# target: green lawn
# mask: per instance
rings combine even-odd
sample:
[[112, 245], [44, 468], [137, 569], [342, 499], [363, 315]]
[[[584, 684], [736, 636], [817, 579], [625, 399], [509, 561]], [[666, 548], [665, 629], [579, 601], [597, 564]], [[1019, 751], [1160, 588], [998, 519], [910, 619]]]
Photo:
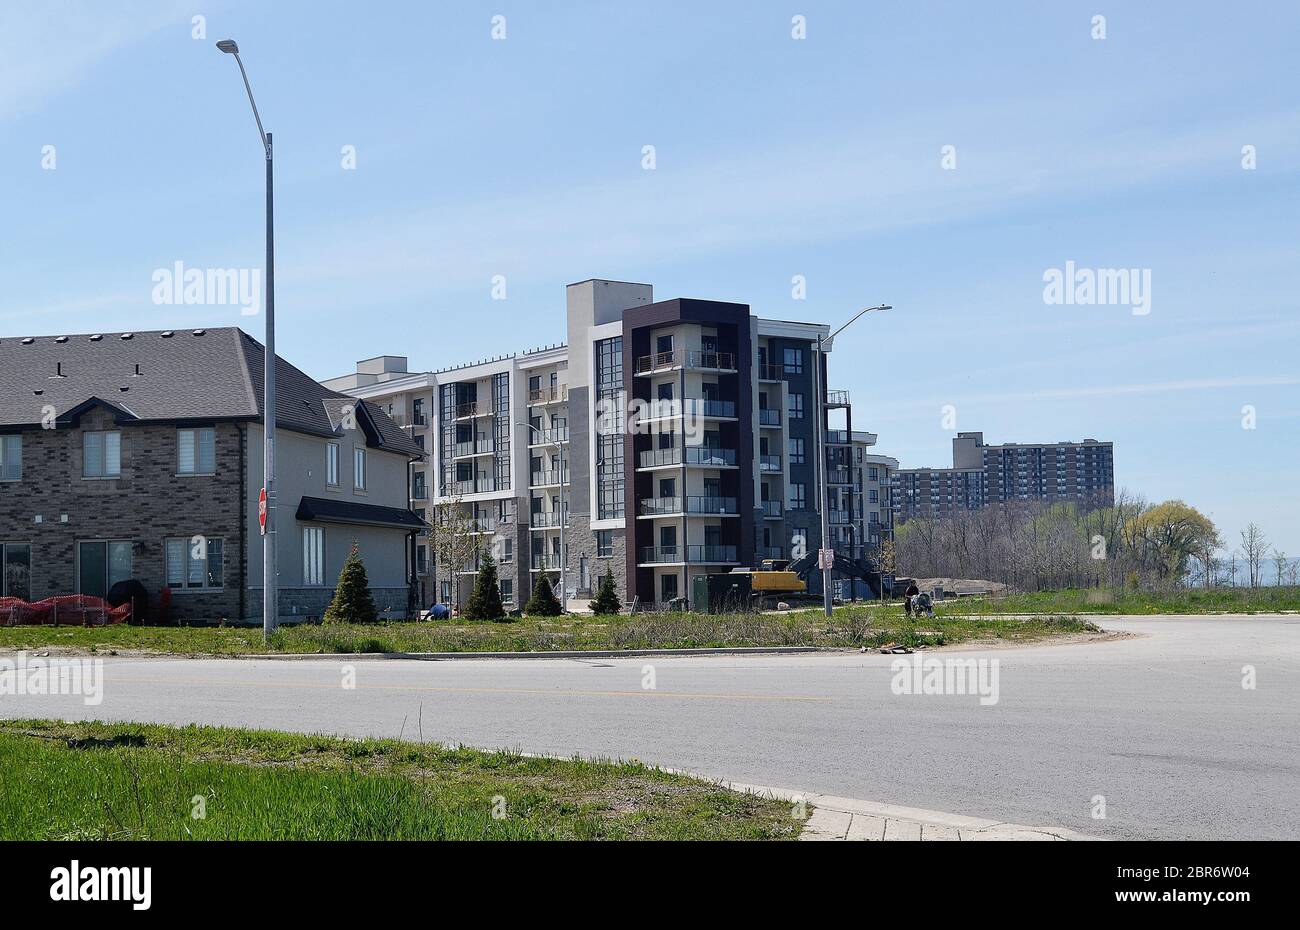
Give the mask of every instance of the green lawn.
[[737, 793], [700, 780], [665, 773], [640, 764], [554, 760], [390, 740], [357, 741], [238, 729], [18, 720], [0, 722], [0, 840], [101, 839], [345, 840], [606, 839], [793, 839], [802, 828], [789, 803]]
[[1014, 594], [999, 597], [966, 599], [939, 604], [937, 612], [945, 615], [962, 614], [1135, 614], [1274, 613], [1284, 611], [1300, 611], [1300, 587], [1284, 587], [1186, 589], [1169, 592], [1151, 592], [1083, 589]]
[[1091, 630], [1088, 623], [1060, 616], [1025, 620], [994, 618], [936, 619], [910, 623], [899, 608], [872, 607], [839, 607], [830, 621], [815, 609], [776, 614], [647, 614], [611, 617], [526, 618], [507, 623], [459, 621], [398, 622], [363, 625], [305, 625], [281, 627], [265, 645], [259, 628], [207, 627], [0, 627], [0, 651], [52, 648], [57, 650], [109, 654], [117, 652], [225, 655], [260, 653], [499, 652], [534, 652], [569, 650], [767, 646], [808, 646], [838, 648], [876, 647], [891, 642], [913, 645], [943, 645], [983, 639], [1031, 640]]

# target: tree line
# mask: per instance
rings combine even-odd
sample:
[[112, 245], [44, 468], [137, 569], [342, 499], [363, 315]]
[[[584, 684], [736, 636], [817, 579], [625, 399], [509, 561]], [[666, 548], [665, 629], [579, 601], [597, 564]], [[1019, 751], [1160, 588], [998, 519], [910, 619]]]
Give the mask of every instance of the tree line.
[[[1276, 583], [1296, 585], [1298, 565], [1270, 543], [1257, 525], [1251, 522], [1241, 533], [1241, 549], [1228, 552], [1219, 530], [1208, 517], [1179, 499], [1153, 504], [1122, 489], [1106, 504], [1088, 508], [1073, 504], [1024, 501], [958, 511], [945, 517], [914, 517], [896, 528], [892, 557], [900, 573], [918, 577], [968, 578], [1000, 582], [1027, 591], [1083, 587], [1127, 587], [1158, 590], [1189, 586], [1246, 585], [1257, 587], [1264, 584], [1264, 566], [1272, 562]], [[1244, 563], [1245, 570], [1238, 579], [1238, 565]]]

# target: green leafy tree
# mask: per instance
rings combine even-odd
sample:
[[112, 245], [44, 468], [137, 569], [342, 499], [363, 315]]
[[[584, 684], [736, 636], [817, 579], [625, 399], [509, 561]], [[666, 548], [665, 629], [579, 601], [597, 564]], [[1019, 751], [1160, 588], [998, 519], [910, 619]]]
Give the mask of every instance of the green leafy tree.
[[359, 556], [358, 545], [354, 542], [340, 574], [333, 598], [324, 615], [324, 621], [330, 623], [374, 623], [377, 619], [377, 611], [371, 592], [365, 567]]
[[546, 575], [542, 574], [534, 586], [531, 597], [523, 609], [526, 616], [560, 616], [562, 612], [561, 606]]
[[591, 611], [597, 615], [615, 615], [622, 611], [622, 604], [617, 592], [615, 580], [611, 568], [607, 565], [605, 573], [600, 583], [597, 595], [591, 603]]
[[463, 614], [466, 619], [477, 620], [497, 620], [504, 619], [506, 615], [501, 598], [496, 564], [489, 552], [485, 551], [482, 557], [474, 588], [466, 603]]

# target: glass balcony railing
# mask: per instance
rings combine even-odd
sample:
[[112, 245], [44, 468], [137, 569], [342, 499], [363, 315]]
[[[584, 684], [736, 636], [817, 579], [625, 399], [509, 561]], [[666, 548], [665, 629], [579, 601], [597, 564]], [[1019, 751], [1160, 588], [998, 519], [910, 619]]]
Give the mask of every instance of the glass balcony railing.
[[534, 570], [545, 571], [558, 571], [561, 566], [561, 559], [559, 555], [555, 553], [548, 553], [546, 554], [535, 554], [531, 556], [531, 567]]
[[638, 551], [638, 562], [642, 564], [689, 563], [737, 563], [737, 547], [729, 545], [689, 545], [680, 546], [641, 547]]
[[563, 513], [559, 511], [537, 511], [530, 514], [530, 524], [533, 529], [548, 529], [557, 528], [563, 525], [567, 525], [567, 511]]
[[770, 472], [780, 472], [782, 467], [780, 455], [772, 455], [766, 454], [760, 456], [760, 470]]
[[761, 507], [764, 518], [779, 519], [783, 516], [783, 503], [780, 501], [769, 501], [761, 501]]
[[758, 376], [759, 380], [772, 381], [778, 381], [785, 380], [785, 374], [783, 366], [767, 364], [760, 364], [758, 367]]
[[569, 471], [566, 467], [565, 469], [555, 469], [532, 473], [530, 479], [530, 486], [535, 487], [540, 487], [553, 486], [563, 484], [569, 482]]
[[529, 405], [563, 402], [568, 400], [568, 391], [567, 384], [529, 389], [528, 400]]
[[567, 426], [539, 430], [534, 428], [529, 430], [529, 439], [530, 445], [540, 445], [567, 442], [569, 438], [569, 431]]
[[761, 426], [780, 426], [781, 422], [781, 410], [773, 408], [760, 408], [758, 411], [758, 421]]
[[733, 449], [726, 449], [704, 446], [689, 446], [684, 449], [680, 448], [656, 449], [643, 452], [638, 456], [639, 467], [648, 468], [685, 464], [689, 466], [708, 467], [724, 467], [735, 466], [737, 461], [737, 452]]
[[493, 440], [487, 439], [482, 440], [461, 442], [455, 444], [453, 453], [455, 457], [463, 457], [491, 453], [495, 450]]
[[702, 370], [729, 371], [736, 371], [736, 358], [733, 353], [704, 350], [694, 350], [684, 351], [679, 349], [639, 357], [636, 361], [635, 370], [638, 375], [655, 371], [682, 368]]
[[675, 496], [642, 499], [640, 509], [642, 516], [689, 515], [729, 515], [737, 513], [737, 499], [732, 497], [691, 496], [683, 497]]

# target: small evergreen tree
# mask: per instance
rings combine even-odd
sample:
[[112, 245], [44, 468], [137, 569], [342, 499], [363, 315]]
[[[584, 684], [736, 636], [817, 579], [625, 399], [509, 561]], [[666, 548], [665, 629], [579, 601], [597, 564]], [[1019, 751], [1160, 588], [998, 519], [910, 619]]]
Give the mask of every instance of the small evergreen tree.
[[485, 551], [482, 557], [474, 588], [466, 603], [463, 614], [466, 619], [477, 620], [502, 620], [506, 615], [500, 594], [497, 567], [490, 553]]
[[560, 616], [562, 612], [561, 606], [552, 589], [550, 582], [545, 574], [541, 574], [533, 589], [532, 594], [524, 609], [525, 616]]
[[355, 540], [340, 574], [333, 598], [324, 615], [324, 621], [331, 623], [374, 623], [377, 619], [377, 611], [370, 589], [367, 574], [363, 563], [360, 559], [358, 546]]
[[607, 565], [605, 573], [600, 583], [596, 598], [591, 603], [591, 611], [597, 615], [615, 615], [621, 611], [622, 605], [616, 589], [616, 584], [611, 568]]

